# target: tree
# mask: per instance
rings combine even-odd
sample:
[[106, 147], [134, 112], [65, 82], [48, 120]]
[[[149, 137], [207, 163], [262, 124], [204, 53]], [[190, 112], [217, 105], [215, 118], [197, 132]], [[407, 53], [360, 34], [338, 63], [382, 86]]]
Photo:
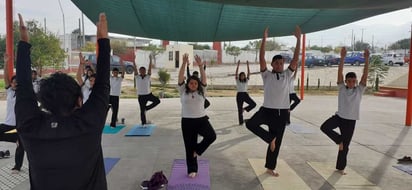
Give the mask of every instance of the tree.
[[240, 56], [241, 51], [239, 47], [235, 46], [228, 46], [225, 51], [226, 51], [227, 54], [234, 56], [234, 63], [236, 63], [236, 58], [239, 54]]
[[86, 42], [85, 46], [81, 48], [81, 51], [86, 52], [95, 52], [96, 46], [96, 44], [92, 42]]
[[251, 47], [255, 52], [255, 63], [257, 63], [258, 59], [258, 55], [260, 48], [261, 44], [261, 40], [256, 40], [252, 41], [249, 41], [249, 44]]
[[159, 47], [155, 45], [151, 44], [150, 44], [147, 46], [142, 48], [143, 50], [150, 51], [153, 57], [153, 67], [156, 67], [156, 59], [157, 55], [158, 55], [166, 50], [162, 47]]
[[[265, 46], [265, 50], [268, 51], [279, 50], [281, 49], [281, 45], [276, 42], [273, 40], [267, 40]], [[261, 42], [261, 40], [259, 40], [260, 42], [258, 43], [260, 47]]]
[[[47, 67], [52, 66], [59, 69], [63, 67], [62, 62], [66, 56], [64, 50], [60, 48], [60, 41], [58, 37], [54, 34], [50, 32], [44, 30], [44, 28], [40, 25], [38, 21], [32, 20], [31, 21], [27, 21], [26, 25], [28, 29], [30, 38], [30, 43], [32, 44], [31, 53], [32, 66], [41, 74], [43, 67]], [[14, 23], [14, 42], [16, 48], [20, 38], [19, 29], [19, 25], [16, 20]]]
[[367, 43], [359, 41], [358, 40], [355, 44], [355, 48], [354, 46], [355, 51], [362, 51], [370, 47], [371, 46]]
[[127, 49], [128, 50], [126, 46], [126, 42], [124, 41], [116, 40], [112, 40], [110, 44], [113, 51], [113, 54], [117, 55], [121, 55], [127, 53]]
[[387, 48], [391, 50], [402, 49], [409, 49], [410, 47], [410, 38], [406, 39], [399, 40], [396, 42], [392, 44]]
[[4, 65], [3, 58], [3, 56], [6, 50], [6, 39], [4, 35], [4, 37], [0, 35], [0, 69], [3, 69]]
[[370, 83], [375, 91], [378, 91], [379, 89], [379, 84], [383, 83], [383, 80], [386, 76], [388, 72], [389, 68], [389, 66], [383, 64], [383, 63], [379, 56], [377, 56], [373, 55], [370, 59], [369, 69], [368, 78], [368, 83]]
[[209, 45], [206, 44], [202, 45], [195, 43], [191, 44], [188, 44], [193, 46], [193, 49], [198, 50], [202, 50], [206, 49], [210, 50], [211, 49]]

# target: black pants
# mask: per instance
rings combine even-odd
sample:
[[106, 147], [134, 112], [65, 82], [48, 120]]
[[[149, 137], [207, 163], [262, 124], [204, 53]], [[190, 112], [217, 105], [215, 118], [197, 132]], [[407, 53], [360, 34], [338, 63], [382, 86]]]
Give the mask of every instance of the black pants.
[[10, 142], [15, 143], [17, 142], [17, 145], [15, 153], [15, 165], [13, 168], [13, 169], [20, 170], [22, 166], [24, 157], [24, 148], [22, 143], [17, 133], [4, 133], [11, 130], [16, 129], [16, 127], [3, 124], [0, 124], [0, 141]]
[[[291, 103], [290, 107], [290, 111], [291, 111], [294, 110], [294, 109], [301, 101], [299, 97], [298, 97], [296, 93], [291, 93], [290, 95], [289, 93], [290, 103]], [[288, 119], [287, 123], [290, 123], [290, 112], [289, 113]]]
[[[347, 155], [349, 150], [349, 146], [352, 138], [353, 136], [356, 120], [350, 120], [344, 119], [338, 116], [339, 115], [334, 115], [328, 119], [322, 124], [321, 129], [327, 136], [337, 144], [343, 143], [343, 150], [339, 150], [337, 158], [336, 169], [340, 170], [344, 170], [347, 164]], [[342, 134], [339, 134], [332, 129], [338, 128], [339, 126], [340, 132]]]
[[[146, 118], [145, 112], [153, 108], [159, 104], [160, 103], [160, 99], [156, 97], [151, 93], [150, 94], [144, 95], [138, 95], [138, 99], [140, 108], [140, 112], [142, 125], [147, 123]], [[152, 102], [151, 104], [147, 105], [146, 105], [148, 101]]]
[[[192, 172], [197, 172], [198, 170], [197, 157], [194, 157], [194, 151], [198, 155], [203, 154], [206, 149], [216, 140], [216, 134], [214, 130], [208, 120], [206, 116], [201, 118], [182, 118], [182, 131], [185, 148], [186, 156], [187, 170], [188, 174]], [[198, 144], [198, 135], [202, 136], [203, 138]]]
[[[262, 139], [268, 144], [266, 158], [266, 162], [265, 167], [268, 169], [275, 170], [277, 163], [277, 159], [282, 141], [285, 128], [286, 122], [288, 115], [288, 109], [273, 109], [261, 107], [252, 117], [251, 119], [246, 122], [246, 126], [249, 130]], [[270, 142], [276, 137], [275, 144], [276, 144], [275, 149], [273, 152], [270, 149]], [[261, 127], [263, 124], [268, 126], [269, 132]]]
[[[240, 125], [244, 123], [243, 116], [243, 110], [245, 110], [248, 112], [257, 106], [256, 105], [256, 104], [251, 98], [247, 92], [237, 92], [236, 101], [237, 102], [238, 114], [239, 125]], [[245, 101], [248, 105], [247, 107], [243, 108], [243, 104]]]
[[109, 104], [111, 104], [112, 114], [110, 126], [115, 127], [116, 127], [117, 117], [118, 117], [119, 103], [119, 96], [110, 96], [109, 100]]

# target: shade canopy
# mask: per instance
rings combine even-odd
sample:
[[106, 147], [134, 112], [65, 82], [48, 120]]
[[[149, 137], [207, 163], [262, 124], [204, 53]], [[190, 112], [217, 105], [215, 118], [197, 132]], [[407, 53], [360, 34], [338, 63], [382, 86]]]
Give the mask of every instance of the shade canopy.
[[265, 27], [270, 26], [269, 36], [281, 36], [292, 35], [296, 25], [299, 25], [304, 33], [314, 32], [346, 24], [358, 20], [388, 12], [406, 8], [412, 5], [412, 0], [304, 0], [226, 0], [110, 0], [71, 0], [91, 21], [97, 21], [99, 12], [105, 12], [108, 19], [110, 32], [128, 35], [174, 41], [206, 42], [215, 41], [223, 41], [244, 40], [260, 38]]

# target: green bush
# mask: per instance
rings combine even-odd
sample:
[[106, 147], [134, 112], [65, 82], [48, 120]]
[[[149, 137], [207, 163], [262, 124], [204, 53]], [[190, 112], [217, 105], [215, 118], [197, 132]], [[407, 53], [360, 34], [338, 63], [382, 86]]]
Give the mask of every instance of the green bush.
[[159, 69], [158, 74], [159, 76], [159, 80], [162, 85], [162, 87], [165, 87], [169, 81], [170, 79], [170, 75], [166, 69]]

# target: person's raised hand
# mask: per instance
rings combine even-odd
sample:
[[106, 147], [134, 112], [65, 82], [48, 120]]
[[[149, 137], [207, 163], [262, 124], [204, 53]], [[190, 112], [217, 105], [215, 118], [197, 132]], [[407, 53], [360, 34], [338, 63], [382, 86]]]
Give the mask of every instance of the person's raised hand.
[[368, 49], [365, 49], [364, 52], [364, 58], [367, 59], [370, 57], [370, 53]]
[[189, 61], [188, 54], [184, 54], [183, 57], [183, 63], [185, 63], [189, 65], [190, 64]]
[[18, 14], [19, 19], [19, 23], [20, 39], [22, 41], [27, 42], [29, 41], [29, 37], [27, 28], [24, 23], [24, 21], [21, 15], [22, 14]]
[[341, 58], [345, 58], [347, 53], [347, 51], [345, 47], [342, 47], [341, 52], [340, 51]]
[[99, 18], [99, 20], [96, 25], [97, 25], [97, 38], [99, 39], [104, 38], [108, 38], [108, 30], [107, 21], [105, 13], [100, 13]]
[[298, 39], [300, 39], [301, 35], [301, 30], [299, 26], [297, 25], [295, 28], [294, 36]]
[[201, 58], [197, 55], [195, 55], [195, 60], [199, 67], [202, 66], [203, 66], [203, 64]]
[[267, 38], [268, 37], [269, 27], [266, 27], [263, 34], [263, 38]]
[[84, 56], [83, 57], [82, 52], [80, 52], [79, 55], [80, 64], [82, 64], [82, 65], [86, 64], [86, 62]]

